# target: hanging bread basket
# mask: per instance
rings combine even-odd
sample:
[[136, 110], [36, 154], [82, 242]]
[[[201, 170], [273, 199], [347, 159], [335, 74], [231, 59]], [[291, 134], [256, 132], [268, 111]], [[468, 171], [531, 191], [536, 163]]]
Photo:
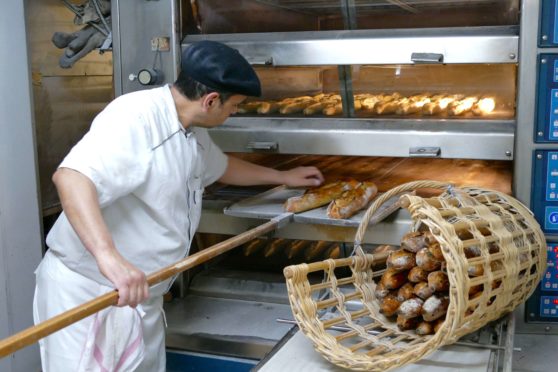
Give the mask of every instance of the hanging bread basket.
[[[529, 297], [541, 279], [546, 266], [546, 245], [544, 236], [530, 211], [514, 198], [499, 192], [474, 188], [454, 188], [449, 184], [432, 181], [416, 181], [399, 186], [383, 194], [369, 208], [365, 214], [355, 236], [355, 255], [348, 258], [289, 266], [284, 270], [292, 311], [301, 331], [313, 342], [315, 349], [331, 362], [341, 367], [369, 371], [386, 371], [418, 360], [440, 347], [454, 342], [463, 336], [510, 312]], [[412, 229], [415, 235], [426, 234], [434, 238], [443, 258], [442, 271], [447, 277], [448, 287], [443, 295], [436, 295], [440, 303], [446, 301], [444, 308], [445, 318], [439, 316], [436, 332], [428, 335], [418, 334], [413, 330], [403, 330], [395, 322], [393, 317], [386, 317], [381, 310], [379, 292], [374, 279], [387, 270], [373, 271], [372, 266], [385, 263], [389, 253], [365, 254], [360, 246], [372, 215], [385, 201], [398, 194], [425, 188], [445, 189], [441, 196], [428, 198], [407, 194], [400, 197], [401, 206], [409, 211], [413, 220]], [[323, 274], [324, 280], [316, 284], [309, 281], [309, 273]], [[428, 310], [425, 299], [423, 313], [414, 319], [418, 321], [431, 320], [424, 311]]]

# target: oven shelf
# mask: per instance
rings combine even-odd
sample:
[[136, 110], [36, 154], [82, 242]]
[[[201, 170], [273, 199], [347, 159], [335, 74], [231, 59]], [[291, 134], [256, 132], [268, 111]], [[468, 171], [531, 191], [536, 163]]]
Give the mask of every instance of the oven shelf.
[[515, 122], [511, 120], [449, 120], [393, 119], [301, 118], [279, 118], [231, 117], [223, 126], [209, 130], [211, 136], [224, 152], [256, 152], [259, 144], [265, 143], [269, 149], [264, 151], [285, 154], [296, 154], [405, 157], [413, 156], [411, 149], [434, 147], [440, 150], [438, 157], [458, 159], [513, 160], [513, 154]]
[[484, 26], [478, 27], [409, 29], [371, 30], [319, 31], [297, 32], [224, 34], [204, 35], [189, 35], [182, 42], [183, 50], [191, 43], [202, 40], [211, 40], [223, 42], [236, 49], [251, 63], [256, 65], [293, 66], [342, 65], [377, 64], [413, 64], [412, 54], [417, 53], [429, 53], [440, 55], [439, 63], [449, 64], [458, 63], [517, 63], [518, 49], [518, 28], [514, 26]]

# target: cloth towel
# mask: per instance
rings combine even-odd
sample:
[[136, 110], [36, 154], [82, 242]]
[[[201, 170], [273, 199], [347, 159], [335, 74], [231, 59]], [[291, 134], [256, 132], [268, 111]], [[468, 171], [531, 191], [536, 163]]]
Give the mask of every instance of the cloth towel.
[[79, 372], [105, 372], [132, 371], [138, 367], [144, 356], [145, 347], [143, 338], [142, 319], [145, 313], [139, 304], [136, 309], [129, 307], [110, 307], [95, 314], [87, 335], [87, 339], [82, 352], [78, 369]]

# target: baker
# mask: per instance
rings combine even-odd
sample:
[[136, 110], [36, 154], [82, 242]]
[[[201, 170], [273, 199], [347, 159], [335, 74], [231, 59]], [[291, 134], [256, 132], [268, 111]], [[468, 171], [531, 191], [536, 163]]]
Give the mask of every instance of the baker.
[[221, 125], [248, 96], [261, 96], [260, 81], [250, 65], [237, 51], [217, 42], [203, 41], [191, 45], [182, 53], [181, 72], [174, 84], [124, 95], [114, 100], [95, 118], [89, 131], [71, 150], [52, 177], [64, 209], [49, 233], [46, 242], [49, 248], [36, 272], [37, 282], [34, 301], [34, 321], [38, 323], [116, 288], [119, 294], [118, 305], [74, 324], [40, 341], [43, 372], [71, 371], [90, 368], [92, 363], [109, 370], [165, 371], [165, 351], [162, 295], [170, 288], [170, 279], [149, 289], [145, 275], [186, 257], [200, 219], [203, 188], [215, 181], [235, 185], [284, 184], [290, 186], [317, 186], [323, 182], [323, 176], [316, 167], [298, 167], [285, 171], [259, 166], [225, 154], [211, 141], [206, 129]]

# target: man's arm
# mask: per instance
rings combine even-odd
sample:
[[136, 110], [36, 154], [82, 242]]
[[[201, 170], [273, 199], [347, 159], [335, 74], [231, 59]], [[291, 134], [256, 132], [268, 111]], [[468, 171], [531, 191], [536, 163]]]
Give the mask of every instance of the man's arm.
[[285, 171], [281, 171], [266, 167], [257, 165], [228, 155], [228, 164], [224, 174], [219, 180], [220, 182], [233, 185], [242, 186], [270, 184], [283, 184], [294, 187], [305, 186], [319, 186], [324, 180], [323, 176], [317, 168], [313, 167], [298, 167]]
[[122, 257], [115, 246], [110, 233], [102, 216], [95, 185], [84, 175], [74, 170], [67, 168], [59, 168], [54, 174], [52, 179], [57, 188], [64, 211], [70, 223], [84, 245], [96, 260], [102, 274], [112, 282], [119, 293], [118, 306], [130, 305], [134, 307], [148, 297], [149, 289], [146, 280], [145, 274]]

